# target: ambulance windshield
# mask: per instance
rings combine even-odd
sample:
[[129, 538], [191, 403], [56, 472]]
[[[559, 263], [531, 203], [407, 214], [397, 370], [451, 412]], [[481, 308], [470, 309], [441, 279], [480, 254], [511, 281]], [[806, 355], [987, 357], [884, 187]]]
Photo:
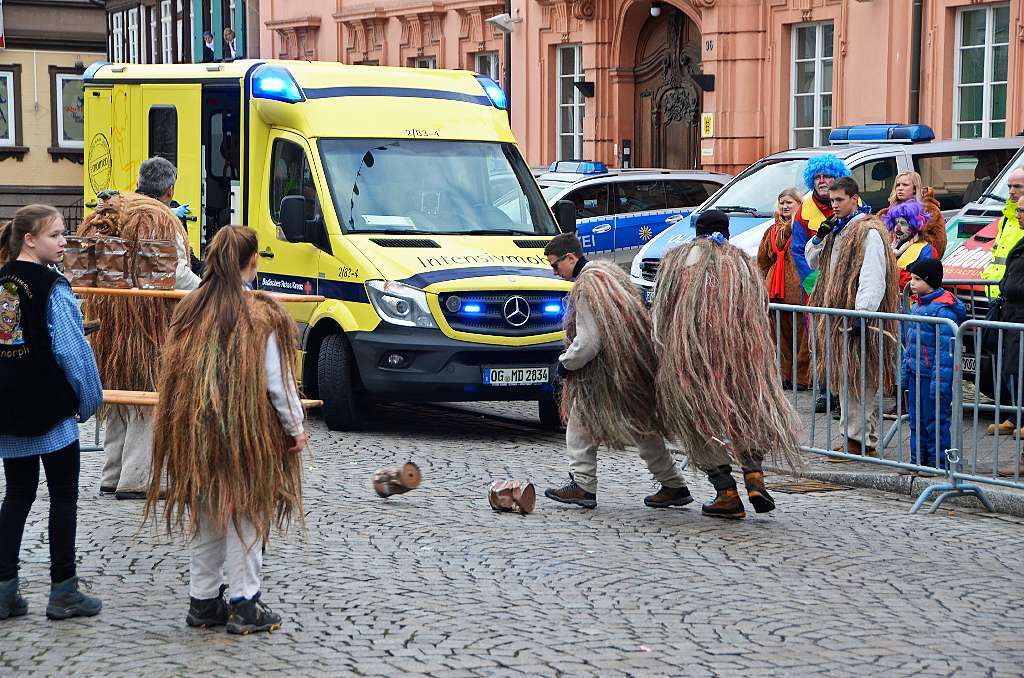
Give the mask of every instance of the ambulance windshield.
[[559, 231], [527, 166], [512, 144], [467, 141], [383, 139], [324, 139], [318, 143], [342, 231], [349, 233], [414, 233], [490, 235], [554, 235]]

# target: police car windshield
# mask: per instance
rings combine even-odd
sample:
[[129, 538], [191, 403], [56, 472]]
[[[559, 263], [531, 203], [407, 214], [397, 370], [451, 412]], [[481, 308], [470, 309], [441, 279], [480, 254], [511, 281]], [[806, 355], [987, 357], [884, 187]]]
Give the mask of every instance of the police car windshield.
[[762, 217], [770, 217], [775, 213], [777, 196], [784, 188], [797, 187], [802, 194], [803, 174], [808, 158], [795, 158], [756, 164], [743, 172], [730, 182], [704, 209], [729, 207], [731, 211], [742, 212], [751, 216]]
[[1004, 203], [1009, 199], [1009, 189], [1007, 183], [1008, 176], [1015, 170], [1024, 167], [1024, 150], [1021, 150], [1002, 171], [991, 185], [984, 197]]
[[505, 235], [555, 235], [558, 229], [527, 166], [512, 144], [467, 141], [384, 139], [323, 139], [318, 144], [342, 230], [349, 233], [379, 233]]

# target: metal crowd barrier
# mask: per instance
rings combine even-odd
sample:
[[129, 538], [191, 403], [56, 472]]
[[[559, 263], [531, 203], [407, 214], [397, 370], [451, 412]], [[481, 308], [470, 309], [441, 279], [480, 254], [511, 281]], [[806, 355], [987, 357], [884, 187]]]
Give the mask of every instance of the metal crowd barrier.
[[[932, 513], [948, 498], [956, 496], [975, 496], [991, 511], [991, 505], [978, 483], [1024, 489], [1021, 473], [1024, 409], [1017, 405], [1024, 401], [1024, 351], [1020, 351], [1009, 379], [1016, 392], [1007, 398], [1005, 367], [1000, 363], [1006, 333], [1014, 333], [1024, 348], [1024, 325], [970, 320], [959, 327], [949, 319], [900, 313], [890, 314], [779, 304], [769, 305], [775, 324], [776, 355], [784, 381], [791, 383], [790, 397], [805, 423], [800, 449], [839, 461], [846, 460], [873, 464], [906, 474], [945, 478], [945, 482], [927, 487], [910, 512], [917, 513], [933, 495]], [[981, 328], [997, 334], [985, 341], [992, 346], [992, 375], [994, 405], [982, 401], [981, 392], [989, 383], [979, 378], [971, 399], [963, 398], [964, 363], [969, 356], [980, 372], [985, 354], [978, 335]], [[867, 349], [874, 342], [879, 376], [894, 366], [895, 388], [888, 393], [869, 384]], [[801, 331], [806, 332], [811, 367], [809, 393], [799, 394], [797, 353]], [[979, 431], [994, 414], [998, 424], [1005, 412], [1014, 415], [1014, 433], [982, 437]], [[841, 418], [834, 425], [831, 398], [825, 398], [825, 412], [813, 413], [815, 399], [829, 382], [836, 384]], [[912, 345], [904, 348], [908, 327], [933, 328], [935, 340], [923, 345], [920, 331]], [[795, 359], [783, 365], [783, 321], [787, 317], [795, 330], [785, 339]], [[901, 368], [906, 350], [921, 358], [912, 362], [909, 377], [905, 380]], [[850, 453], [850, 439], [876, 449], [860, 454]], [[899, 361], [885, 364], [886, 349], [895, 351]], [[990, 285], [990, 281], [950, 281], [950, 284]], [[824, 327], [824, 345], [820, 345], [814, 326]], [[943, 440], [943, 422], [949, 422], [949, 443]], [[851, 399], [850, 391], [858, 383], [861, 399]], [[833, 379], [833, 365], [844, 366], [843, 373]], [[916, 448], [909, 429], [918, 431]], [[833, 329], [839, 329], [839, 341], [832, 341]], [[885, 419], [895, 420], [885, 431]], [[904, 401], [911, 393], [915, 402]], [[941, 338], [942, 328], [949, 336]]]

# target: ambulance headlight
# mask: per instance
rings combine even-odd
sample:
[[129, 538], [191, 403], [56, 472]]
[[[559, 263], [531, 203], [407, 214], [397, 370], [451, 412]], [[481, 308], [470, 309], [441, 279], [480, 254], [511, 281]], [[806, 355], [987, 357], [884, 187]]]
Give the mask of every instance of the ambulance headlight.
[[431, 312], [424, 292], [399, 282], [378, 280], [370, 280], [365, 283], [370, 301], [378, 315], [385, 321], [396, 325], [427, 328], [438, 328]]
[[292, 103], [304, 101], [305, 97], [295, 79], [287, 69], [280, 66], [266, 64], [259, 67], [252, 76], [252, 95], [256, 98], [268, 99]]

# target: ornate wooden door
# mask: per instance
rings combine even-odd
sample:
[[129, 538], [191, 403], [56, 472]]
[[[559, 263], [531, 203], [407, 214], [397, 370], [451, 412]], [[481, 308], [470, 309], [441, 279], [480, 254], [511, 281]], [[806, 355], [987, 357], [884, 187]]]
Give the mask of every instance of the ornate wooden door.
[[702, 92], [691, 76], [700, 72], [700, 35], [696, 26], [684, 14], [664, 4], [663, 15], [648, 19], [639, 35], [635, 72], [635, 138], [632, 163], [634, 167], [660, 167], [676, 169], [699, 168], [698, 118], [702, 107]]

